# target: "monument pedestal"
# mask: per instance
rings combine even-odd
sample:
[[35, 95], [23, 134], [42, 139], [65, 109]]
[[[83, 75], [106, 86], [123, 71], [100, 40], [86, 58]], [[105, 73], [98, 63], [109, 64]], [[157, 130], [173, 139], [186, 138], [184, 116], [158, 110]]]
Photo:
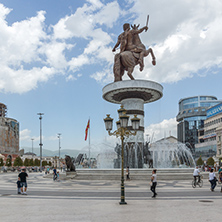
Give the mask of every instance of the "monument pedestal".
[[[153, 102], [159, 100], [163, 95], [163, 87], [158, 83], [152, 81], [144, 80], [127, 80], [123, 81], [114, 82], [105, 86], [103, 89], [103, 97], [106, 101], [117, 104], [121, 104], [127, 111], [126, 115], [130, 116], [128, 128], [130, 130], [132, 130], [131, 120], [136, 114], [140, 121], [140, 127], [137, 132], [136, 136], [130, 136], [126, 141], [128, 148], [126, 148], [127, 155], [127, 159], [133, 158], [136, 159], [140, 158], [142, 160], [132, 160], [132, 162], [136, 163], [132, 165], [135, 167], [143, 167], [143, 159], [144, 129], [144, 104]], [[135, 152], [132, 152], [131, 147], [134, 147]], [[135, 146], [135, 144], [139, 144], [139, 148]], [[133, 156], [129, 158], [129, 156]]]
[[[128, 142], [144, 142], [144, 104], [156, 101], [160, 99], [163, 95], [163, 86], [158, 83], [152, 81], [144, 80], [128, 80], [122, 81], [114, 82], [105, 86], [103, 89], [103, 98], [109, 102], [123, 105], [127, 112], [126, 114], [130, 116], [130, 120], [136, 114], [139, 119], [140, 117], [140, 128], [137, 133], [136, 137], [130, 137]], [[129, 129], [133, 129], [131, 125], [129, 125]], [[128, 123], [131, 124], [131, 121]]]

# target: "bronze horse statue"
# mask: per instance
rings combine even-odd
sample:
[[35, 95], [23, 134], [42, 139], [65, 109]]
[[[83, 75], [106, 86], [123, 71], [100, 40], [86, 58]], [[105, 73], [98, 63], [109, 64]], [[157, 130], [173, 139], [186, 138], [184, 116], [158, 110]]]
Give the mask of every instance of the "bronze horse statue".
[[[156, 66], [156, 61], [152, 48], [149, 48], [148, 51], [142, 42], [141, 42], [138, 31], [133, 36], [133, 44], [135, 48], [131, 50], [126, 50], [115, 55], [114, 62], [113, 70], [114, 76], [114, 82], [118, 81], [122, 81], [122, 76], [124, 75], [124, 71], [127, 71], [127, 75], [131, 78], [130, 79], [134, 80], [134, 78], [132, 74], [135, 66], [139, 64], [140, 64], [140, 71], [144, 70], [143, 69], [143, 57], [147, 57], [150, 53], [152, 57], [152, 64]], [[131, 25], [132, 29], [137, 31], [139, 26], [134, 24], [134, 26]]]

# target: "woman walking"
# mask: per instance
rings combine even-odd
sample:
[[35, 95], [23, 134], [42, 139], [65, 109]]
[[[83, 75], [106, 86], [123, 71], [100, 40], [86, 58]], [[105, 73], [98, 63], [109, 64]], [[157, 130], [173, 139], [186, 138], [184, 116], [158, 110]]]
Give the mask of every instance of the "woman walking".
[[209, 175], [209, 181], [211, 184], [211, 191], [213, 192], [216, 186], [216, 177], [214, 171], [213, 173], [213, 169], [211, 169]]
[[151, 181], [151, 188], [150, 189], [153, 193], [152, 199], [153, 197], [154, 199], [157, 195], [156, 190], [157, 182], [157, 178], [156, 171], [158, 170], [154, 169], [152, 172]]

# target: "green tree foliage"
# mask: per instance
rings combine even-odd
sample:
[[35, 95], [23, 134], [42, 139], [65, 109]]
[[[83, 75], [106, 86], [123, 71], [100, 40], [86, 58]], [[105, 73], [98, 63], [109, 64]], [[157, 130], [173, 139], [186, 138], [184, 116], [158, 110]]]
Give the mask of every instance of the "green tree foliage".
[[3, 160], [4, 159], [0, 158], [0, 166], [3, 166], [4, 164]]
[[31, 161], [27, 158], [25, 158], [24, 162], [24, 166], [27, 166], [25, 167], [29, 166], [29, 161]]
[[204, 164], [204, 162], [201, 157], [202, 156], [200, 156], [196, 163], [199, 167], [200, 166]]
[[15, 158], [17, 159], [14, 160], [14, 166], [23, 166], [23, 162], [21, 158], [19, 156]]
[[29, 166], [34, 166], [34, 162], [33, 159], [30, 159], [29, 162]]
[[43, 167], [47, 165], [48, 165], [47, 161], [42, 161], [42, 165]]
[[211, 165], [212, 167], [214, 164], [214, 159], [211, 157], [209, 157], [207, 161], [207, 165]]
[[12, 167], [12, 163], [11, 158], [7, 158], [6, 162], [6, 166], [10, 167], [11, 165]]
[[34, 161], [34, 166], [40, 166], [40, 160], [36, 159]]
[[48, 164], [50, 166], [52, 166], [52, 162], [50, 160]]

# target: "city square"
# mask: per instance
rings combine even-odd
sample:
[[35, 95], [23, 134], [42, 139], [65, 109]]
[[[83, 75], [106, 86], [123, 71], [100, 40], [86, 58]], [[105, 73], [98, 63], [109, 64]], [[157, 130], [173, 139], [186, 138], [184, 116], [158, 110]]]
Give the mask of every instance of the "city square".
[[0, 197], [1, 221], [80, 221], [84, 222], [141, 221], [167, 222], [200, 221], [213, 221], [220, 220], [222, 185], [222, 99], [219, 84], [222, 80], [221, 36], [222, 4], [221, 0], [212, 0], [203, 4], [201, 0], [193, 2], [187, 0], [181, 1], [123, 0], [44, 1], [39, 0], [37, 4], [28, 0], [0, 0], [0, 94]]
[[149, 185], [149, 174], [146, 180], [134, 180], [126, 181], [125, 185], [126, 191], [126, 199], [127, 205], [119, 205], [119, 193], [120, 185], [119, 181], [113, 180], [62, 180], [56, 183], [52, 179], [52, 175], [46, 178], [40, 173], [29, 173], [27, 195], [18, 195], [15, 182], [17, 178], [17, 173], [0, 173], [0, 197], [1, 217], [6, 221], [70, 221], [97, 222], [107, 221], [108, 222], [121, 220], [122, 221], [133, 221], [137, 220], [144, 221], [150, 220], [157, 221], [170, 221], [174, 222], [193, 221], [215, 221], [220, 217], [221, 205], [221, 201], [220, 184], [215, 190], [215, 192], [211, 192], [208, 180], [204, 178], [204, 186], [201, 188], [192, 188], [190, 180], [182, 180], [174, 181], [172, 180], [158, 181], [157, 190], [158, 195], [156, 199], [151, 198], [151, 193]]

